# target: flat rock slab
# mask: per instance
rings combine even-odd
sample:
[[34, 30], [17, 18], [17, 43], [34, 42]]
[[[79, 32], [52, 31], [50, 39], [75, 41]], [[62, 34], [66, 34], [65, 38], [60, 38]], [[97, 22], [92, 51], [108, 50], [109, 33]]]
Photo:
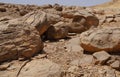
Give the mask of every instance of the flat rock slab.
[[95, 52], [103, 50], [109, 52], [119, 52], [120, 50], [120, 27], [106, 27], [102, 28], [98, 28], [92, 29], [82, 33], [80, 37], [81, 45], [85, 50], [91, 52]]
[[72, 52], [76, 52], [83, 53], [84, 49], [80, 46], [80, 39], [78, 38], [73, 38], [71, 39], [67, 42], [65, 43], [66, 49], [67, 51]]
[[101, 52], [95, 52], [93, 55], [99, 62], [103, 64], [111, 57], [108, 53], [104, 51], [99, 51]]

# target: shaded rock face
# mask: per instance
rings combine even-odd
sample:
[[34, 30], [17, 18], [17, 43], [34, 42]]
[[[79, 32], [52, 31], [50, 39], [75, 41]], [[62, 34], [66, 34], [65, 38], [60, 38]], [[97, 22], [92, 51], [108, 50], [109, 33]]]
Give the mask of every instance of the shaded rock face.
[[104, 50], [108, 52], [119, 52], [120, 46], [119, 41], [120, 43], [120, 37], [119, 32], [120, 34], [120, 28], [118, 27], [107, 27], [103, 28], [100, 28], [102, 29], [98, 28], [91, 30], [89, 30], [81, 34], [80, 38], [81, 42], [81, 45], [86, 51], [93, 52]]

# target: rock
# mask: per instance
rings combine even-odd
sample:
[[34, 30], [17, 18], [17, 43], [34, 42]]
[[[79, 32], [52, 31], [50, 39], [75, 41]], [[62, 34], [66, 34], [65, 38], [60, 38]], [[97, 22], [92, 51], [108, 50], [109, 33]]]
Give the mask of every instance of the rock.
[[94, 65], [94, 63], [95, 61], [93, 56], [91, 55], [87, 55], [85, 56], [81, 59], [80, 60], [80, 65]]
[[7, 11], [5, 7], [0, 7], [0, 12], [6, 12]]
[[70, 40], [64, 45], [66, 46], [66, 50], [69, 52], [78, 52], [83, 53], [84, 49], [80, 46], [80, 39], [78, 38], [74, 38]]
[[108, 60], [106, 64], [107, 64], [109, 67], [111, 63], [112, 64], [115, 60], [116, 61], [117, 58], [113, 56], [110, 56], [112, 57]]
[[117, 60], [115, 61], [111, 64], [109, 65], [113, 68], [118, 69], [120, 68], [120, 61]]
[[97, 59], [98, 62], [99, 60], [99, 63], [103, 64], [111, 57], [107, 52], [103, 51], [98, 51], [100, 52], [96, 52], [92, 55]]
[[91, 28], [92, 27], [97, 27], [99, 23], [99, 21], [97, 17], [87, 11], [81, 10], [80, 11], [72, 10], [73, 11], [69, 10], [71, 11], [63, 11], [62, 13], [62, 17], [72, 19], [72, 22], [69, 22], [68, 26], [69, 24], [69, 32], [78, 33], [80, 33], [86, 30]]
[[26, 65], [21, 71], [19, 75], [19, 77], [40, 77], [38, 76], [45, 77], [60, 77], [61, 73], [60, 69], [62, 68], [57, 64], [52, 62], [47, 59], [41, 59], [39, 60], [34, 60], [30, 62], [27, 64]]
[[115, 17], [115, 19], [114, 20], [118, 22], [120, 21], [120, 17]]
[[46, 35], [47, 39], [51, 39], [49, 40], [55, 39], [59, 39], [66, 38], [68, 35], [68, 28], [64, 26], [64, 22], [59, 22], [54, 25], [48, 28], [47, 32], [46, 30]]
[[108, 18], [107, 17], [106, 22], [110, 23], [110, 22], [114, 21], [114, 18]]
[[88, 28], [85, 26], [86, 20], [83, 16], [76, 16], [78, 15], [74, 16], [72, 22], [68, 23], [67, 25], [70, 33], [80, 33], [86, 30]]
[[63, 9], [63, 7], [58, 4], [56, 4], [52, 7], [58, 11], [62, 11]]
[[5, 63], [7, 64], [1, 64], [0, 67], [0, 71], [5, 70], [12, 64], [8, 63]]
[[78, 66], [83, 66], [94, 65], [95, 61], [94, 57], [91, 55], [88, 55], [84, 56], [80, 59], [75, 60], [70, 63], [71, 65]]
[[20, 10], [19, 14], [20, 12], [20, 16], [23, 16], [27, 14], [29, 12], [26, 10]]
[[[6, 26], [4, 24], [4, 27], [7, 27], [5, 30], [1, 30], [0, 33], [0, 50], [1, 48], [0, 53], [0, 62], [3, 61], [13, 59], [20, 57], [26, 57], [24, 58], [28, 57], [27, 58], [32, 56], [36, 53], [43, 49], [43, 44], [40, 38], [39, 33], [35, 28], [35, 27], [30, 26], [32, 27], [28, 26], [30, 25], [21, 24], [17, 24], [15, 25], [9, 24], [8, 27]], [[1, 24], [0, 27], [2, 26]]]
[[76, 14], [73, 15], [84, 16], [86, 18], [86, 22], [84, 23], [85, 27], [86, 25], [88, 29], [92, 26], [97, 27], [99, 23], [99, 21], [97, 17], [93, 14], [92, 13], [85, 10], [82, 10], [80, 11]]
[[95, 52], [103, 50], [107, 52], [119, 52], [120, 50], [119, 51], [120, 43], [119, 45], [120, 39], [119, 41], [120, 37], [120, 34], [119, 36], [120, 30], [120, 28], [118, 27], [106, 27], [102, 28], [98, 28], [92, 29], [82, 33], [80, 36], [81, 46], [87, 51], [91, 52]]
[[59, 21], [59, 15], [55, 15], [43, 12], [44, 11], [35, 11], [31, 12], [20, 18], [0, 22], [0, 62], [3, 61], [16, 58], [23, 57], [28, 58], [34, 55], [35, 53], [40, 52], [43, 48], [43, 44], [40, 36], [44, 34], [50, 26], [50, 24], [53, 24]]

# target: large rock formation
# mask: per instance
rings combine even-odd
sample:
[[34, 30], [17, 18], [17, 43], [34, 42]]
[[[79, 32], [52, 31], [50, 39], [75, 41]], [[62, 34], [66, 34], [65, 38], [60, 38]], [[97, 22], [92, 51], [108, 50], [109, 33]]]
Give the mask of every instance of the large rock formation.
[[119, 52], [120, 50], [120, 34], [119, 36], [120, 32], [120, 27], [105, 27], [103, 28], [98, 28], [89, 30], [81, 34], [80, 38], [81, 44], [82, 47], [87, 51], [91, 52], [95, 52], [99, 51], [104, 50], [108, 52]]

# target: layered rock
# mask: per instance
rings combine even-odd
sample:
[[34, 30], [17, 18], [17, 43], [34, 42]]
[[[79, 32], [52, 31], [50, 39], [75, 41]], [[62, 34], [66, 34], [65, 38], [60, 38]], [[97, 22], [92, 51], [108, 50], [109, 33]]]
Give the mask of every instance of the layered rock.
[[[39, 33], [35, 27], [36, 26], [40, 24], [37, 22], [32, 22], [30, 17], [32, 16], [28, 15], [27, 16], [20, 18], [12, 20], [0, 22], [0, 61], [4, 61], [10, 59], [12, 59], [20, 57], [29, 57], [34, 56], [32, 55], [40, 51], [41, 49], [42, 51], [43, 45], [43, 44], [40, 38]], [[40, 23], [41, 23], [41, 21], [37, 19]], [[43, 14], [39, 13], [41, 14], [39, 15], [45, 15]], [[26, 19], [28, 18], [29, 20]]]

